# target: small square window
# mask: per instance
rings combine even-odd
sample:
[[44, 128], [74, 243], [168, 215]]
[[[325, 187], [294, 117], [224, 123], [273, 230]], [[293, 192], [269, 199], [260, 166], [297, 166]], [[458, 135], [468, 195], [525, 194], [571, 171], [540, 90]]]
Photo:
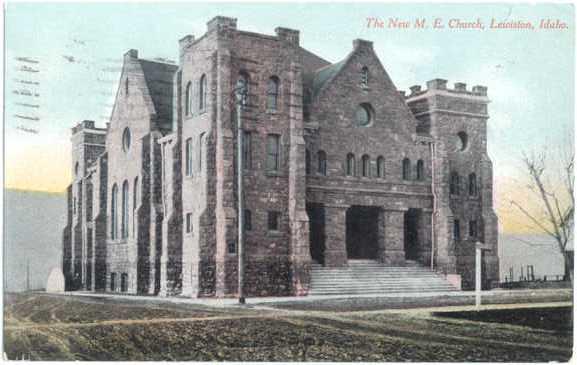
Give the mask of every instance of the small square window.
[[234, 241], [229, 241], [227, 244], [227, 248], [228, 254], [236, 254], [236, 242]]
[[269, 211], [268, 214], [268, 230], [271, 231], [278, 231], [279, 229], [279, 221], [280, 213], [276, 211]]
[[191, 233], [193, 230], [192, 217], [192, 213], [187, 213], [186, 216], [186, 233]]

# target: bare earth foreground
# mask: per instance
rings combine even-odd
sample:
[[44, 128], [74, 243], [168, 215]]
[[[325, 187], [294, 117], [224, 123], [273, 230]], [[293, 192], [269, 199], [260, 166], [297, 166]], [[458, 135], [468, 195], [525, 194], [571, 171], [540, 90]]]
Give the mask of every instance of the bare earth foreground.
[[488, 304], [481, 313], [471, 309], [470, 298], [414, 298], [392, 299], [359, 298], [338, 301], [338, 311], [333, 308], [335, 300], [331, 299], [309, 302], [305, 305], [300, 302], [268, 303], [241, 308], [234, 305], [211, 306], [207, 305], [110, 297], [59, 296], [39, 293], [9, 294], [5, 295], [4, 328], [4, 352], [7, 359], [56, 360], [153, 360], [304, 361], [568, 361], [572, 354], [572, 295], [570, 291], [558, 291], [544, 295], [529, 293], [505, 297], [501, 301], [496, 297], [491, 298], [491, 303], [519, 303], [515, 304]]

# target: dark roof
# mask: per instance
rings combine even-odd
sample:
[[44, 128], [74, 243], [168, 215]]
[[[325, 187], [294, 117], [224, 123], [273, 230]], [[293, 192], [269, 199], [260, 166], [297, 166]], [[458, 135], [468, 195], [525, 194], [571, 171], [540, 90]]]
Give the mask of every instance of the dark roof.
[[147, 86], [149, 90], [158, 118], [162, 120], [166, 123], [171, 123], [172, 119], [173, 85], [173, 77], [179, 66], [172, 64], [142, 59], [138, 59], [142, 68]]
[[318, 69], [326, 66], [331, 64], [329, 62], [313, 53], [301, 47], [300, 46], [299, 50], [302, 61], [303, 74], [314, 73]]
[[325, 83], [340, 71], [345, 64], [346, 59], [339, 62], [322, 68], [316, 71], [313, 81], [312, 88], [313, 95], [317, 94]]

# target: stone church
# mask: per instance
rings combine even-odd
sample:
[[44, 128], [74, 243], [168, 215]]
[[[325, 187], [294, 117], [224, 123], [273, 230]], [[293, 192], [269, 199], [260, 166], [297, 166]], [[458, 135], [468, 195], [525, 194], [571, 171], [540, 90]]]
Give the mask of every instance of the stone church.
[[[412, 86], [408, 95], [396, 88], [368, 40], [354, 40], [349, 54], [339, 62], [331, 63], [300, 46], [298, 30], [277, 27], [273, 36], [238, 30], [236, 19], [218, 16], [208, 22], [205, 35], [187, 35], [179, 41], [179, 65], [142, 59], [135, 49], [125, 54], [113, 110], [105, 129], [86, 119], [71, 129], [73, 183], [67, 188], [68, 218], [63, 234], [63, 268], [67, 289], [183, 297], [234, 296], [238, 293], [238, 173], [243, 174], [245, 290], [247, 296], [308, 295], [314, 290], [314, 274], [326, 270], [345, 272], [357, 264], [370, 262], [374, 268], [416, 268], [442, 278], [459, 290], [474, 287], [475, 242], [482, 242], [490, 249], [483, 251], [483, 286], [490, 287], [499, 281], [497, 220], [493, 207], [492, 164], [487, 154], [488, 88], [457, 83], [450, 89], [446, 80], [435, 79], [422, 86]], [[239, 117], [242, 121], [242, 169], [237, 168], [237, 130]], [[243, 85], [247, 95], [239, 102], [235, 96], [237, 85]]]

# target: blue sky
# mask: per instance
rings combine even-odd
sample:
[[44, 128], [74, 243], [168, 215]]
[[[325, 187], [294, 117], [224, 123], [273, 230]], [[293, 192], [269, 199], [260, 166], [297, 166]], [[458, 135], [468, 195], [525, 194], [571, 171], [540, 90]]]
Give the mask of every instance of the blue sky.
[[[310, 4], [288, 3], [267, 4], [235, 3], [159, 3], [93, 3], [89, 4], [61, 3], [11, 3], [6, 6], [6, 186], [38, 190], [63, 191], [70, 174], [70, 127], [81, 119], [93, 119], [102, 127], [110, 113], [122, 53], [131, 48], [138, 49], [141, 57], [151, 59], [157, 57], [176, 60], [178, 55], [177, 40], [187, 34], [203, 35], [208, 20], [217, 15], [237, 17], [239, 29], [272, 34], [277, 25], [301, 30], [301, 45], [332, 62], [342, 60], [352, 48], [352, 39], [359, 38], [371, 40], [384, 66], [399, 89], [406, 89], [434, 78], [446, 78], [451, 86], [454, 82], [487, 85], [490, 99], [489, 150], [494, 161], [496, 179], [503, 179], [515, 174], [522, 151], [561, 143], [574, 124], [574, 10], [571, 4], [518, 5], [514, 4], [383, 4], [369, 3], [357, 4], [335, 3]], [[366, 17], [395, 18], [413, 21], [417, 18], [473, 21], [478, 18], [488, 25], [493, 17], [498, 21], [517, 20], [539, 22], [542, 18], [559, 19], [569, 24], [568, 30], [461, 30], [369, 29], [366, 25]], [[37, 98], [12, 94], [23, 86], [14, 80], [39, 81]], [[15, 70], [23, 65], [16, 57], [29, 57], [39, 61], [36, 74]], [[14, 104], [31, 100], [41, 106], [37, 110]], [[39, 133], [35, 135], [17, 130], [18, 125], [38, 129]], [[17, 118], [14, 114], [40, 117], [34, 122]], [[50, 159], [46, 166], [38, 164], [44, 159]]]

